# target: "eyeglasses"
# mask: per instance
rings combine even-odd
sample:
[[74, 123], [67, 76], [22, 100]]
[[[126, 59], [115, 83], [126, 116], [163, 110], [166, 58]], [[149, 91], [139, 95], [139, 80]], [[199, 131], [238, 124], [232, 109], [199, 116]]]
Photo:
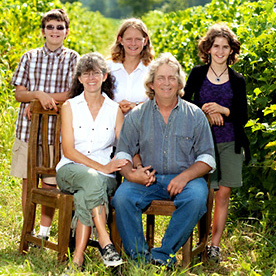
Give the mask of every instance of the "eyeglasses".
[[55, 25], [48, 24], [50, 25], [46, 25], [45, 28], [48, 30], [52, 30], [57, 29], [55, 30], [61, 31], [65, 29], [65, 26], [61, 25], [53, 26]]
[[91, 71], [87, 72], [83, 72], [81, 75], [83, 76], [81, 77], [87, 78], [91, 76], [98, 78], [99, 77], [103, 74], [102, 73], [101, 71]]

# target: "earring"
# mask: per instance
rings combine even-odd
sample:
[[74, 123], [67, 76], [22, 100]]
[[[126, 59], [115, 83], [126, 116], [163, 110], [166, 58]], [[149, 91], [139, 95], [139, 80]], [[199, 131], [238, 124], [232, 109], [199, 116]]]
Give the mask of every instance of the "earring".
[[212, 63], [211, 62], [211, 56], [212, 55], [208, 54], [208, 64]]

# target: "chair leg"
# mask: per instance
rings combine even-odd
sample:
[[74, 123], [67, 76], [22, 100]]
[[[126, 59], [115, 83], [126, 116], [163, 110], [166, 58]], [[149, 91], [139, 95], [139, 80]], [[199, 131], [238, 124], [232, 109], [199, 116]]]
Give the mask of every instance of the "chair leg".
[[30, 203], [26, 205], [26, 210], [23, 225], [22, 229], [20, 245], [19, 249], [19, 253], [23, 254], [28, 251], [28, 240], [26, 239], [27, 235], [27, 234], [31, 234], [32, 230], [33, 230], [35, 218], [36, 208], [36, 204], [35, 204], [31, 202], [32, 203]]
[[121, 255], [122, 253], [122, 243], [121, 238], [116, 225], [116, 217], [115, 210], [114, 208], [110, 208], [109, 220], [108, 223], [110, 231], [110, 236], [111, 240], [113, 243], [117, 252]]
[[155, 219], [154, 215], [147, 215], [147, 224], [146, 222], [147, 226], [146, 233], [146, 238], [149, 248], [150, 251], [154, 246], [154, 233]]
[[191, 265], [192, 257], [192, 247], [193, 235], [193, 231], [190, 236], [184, 245], [183, 244], [182, 251], [182, 266], [183, 268], [188, 267]]
[[[64, 262], [66, 260], [66, 256], [68, 249], [70, 237], [70, 233], [71, 233], [70, 229], [72, 218], [72, 213], [73, 199], [71, 196], [65, 195], [63, 197], [62, 195], [60, 199], [59, 214], [58, 237], [58, 259], [60, 262]], [[72, 211], [67, 211], [70, 210]]]

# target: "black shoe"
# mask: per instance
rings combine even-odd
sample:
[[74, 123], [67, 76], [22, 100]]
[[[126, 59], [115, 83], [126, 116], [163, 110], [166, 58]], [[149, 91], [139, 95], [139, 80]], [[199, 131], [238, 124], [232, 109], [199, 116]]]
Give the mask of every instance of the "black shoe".
[[167, 271], [171, 271], [173, 270], [173, 266], [172, 263], [167, 263], [159, 259], [158, 260], [154, 259], [152, 259], [151, 262], [151, 264], [156, 266], [160, 267], [164, 266], [165, 267]]
[[220, 263], [221, 259], [221, 255], [220, 248], [217, 246], [208, 246], [207, 248], [208, 260], [212, 261], [216, 263]]
[[113, 244], [108, 244], [108, 245], [103, 248], [103, 249], [99, 247], [99, 250], [101, 254], [101, 256], [106, 267], [111, 267], [109, 266], [114, 267], [122, 264], [123, 262], [121, 258], [117, 252]]

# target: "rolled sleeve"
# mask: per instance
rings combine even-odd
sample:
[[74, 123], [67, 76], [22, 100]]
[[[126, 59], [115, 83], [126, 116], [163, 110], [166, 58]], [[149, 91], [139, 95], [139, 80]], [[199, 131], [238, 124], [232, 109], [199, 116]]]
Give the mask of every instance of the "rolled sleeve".
[[[117, 157], [119, 152], [120, 154], [120, 158], [116, 159], [126, 158], [129, 160], [132, 160], [132, 157], [139, 152], [139, 127], [137, 127], [138, 120], [136, 117], [138, 116], [133, 116], [133, 109], [128, 116], [125, 119], [122, 126], [116, 150], [116, 155]], [[126, 155], [122, 155], [121, 153], [128, 154]], [[125, 157], [121, 157], [122, 156], [127, 156]], [[130, 159], [129, 158], [130, 155]]]
[[199, 162], [200, 161], [205, 163], [211, 167], [211, 171], [208, 173], [212, 173], [214, 172], [216, 168], [216, 164], [215, 159], [212, 155], [206, 154], [202, 154], [200, 155], [199, 155], [195, 161], [195, 162]]
[[131, 155], [125, 152], [120, 151], [120, 152], [117, 153], [115, 157], [115, 160], [122, 159], [126, 159], [130, 161], [132, 164], [132, 159]]

